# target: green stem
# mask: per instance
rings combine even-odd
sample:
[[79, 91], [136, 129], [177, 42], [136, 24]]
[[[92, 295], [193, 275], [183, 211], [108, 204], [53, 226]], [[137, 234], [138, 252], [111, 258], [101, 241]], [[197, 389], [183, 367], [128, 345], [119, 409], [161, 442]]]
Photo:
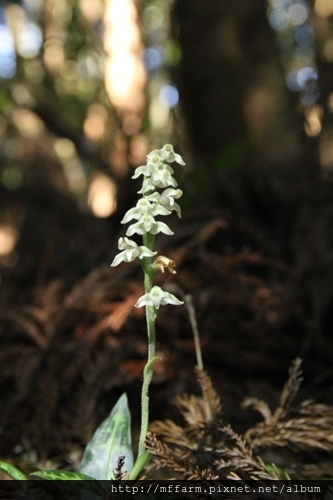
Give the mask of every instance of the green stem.
[[[156, 308], [153, 306], [146, 306], [146, 318], [148, 341], [148, 357], [143, 374], [143, 381], [141, 399], [141, 425], [138, 452], [138, 458], [144, 454], [146, 450], [145, 443], [149, 420], [149, 387], [152, 379], [155, 359], [155, 330]], [[145, 293], [149, 293], [151, 291], [153, 284], [153, 278], [155, 271], [152, 266], [152, 258], [145, 258], [142, 263], [144, 271], [144, 281]], [[148, 233], [143, 238], [143, 242], [146, 247], [153, 250], [154, 246], [154, 236]]]

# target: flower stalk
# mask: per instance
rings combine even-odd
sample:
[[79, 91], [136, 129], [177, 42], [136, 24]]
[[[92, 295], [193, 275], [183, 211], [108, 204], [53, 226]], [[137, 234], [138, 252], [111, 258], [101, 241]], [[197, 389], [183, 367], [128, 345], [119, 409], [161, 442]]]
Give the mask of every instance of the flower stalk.
[[[145, 442], [149, 421], [149, 389], [152, 378], [156, 359], [155, 352], [156, 337], [155, 328], [156, 317], [160, 306], [168, 304], [179, 305], [184, 304], [178, 298], [152, 283], [156, 272], [160, 271], [164, 273], [166, 269], [175, 274], [175, 262], [164, 256], [158, 256], [154, 261], [153, 259], [157, 253], [155, 249], [155, 235], [162, 233], [169, 235], [174, 234], [164, 222], [159, 221], [154, 217], [170, 215], [174, 211], [181, 218], [181, 209], [175, 200], [182, 196], [182, 191], [177, 188], [177, 181], [173, 178], [174, 170], [169, 164], [175, 162], [181, 165], [185, 165], [180, 155], [176, 154], [171, 144], [166, 144], [162, 149], [153, 151], [147, 155], [147, 164], [136, 168], [133, 178], [135, 179], [143, 175], [142, 188], [137, 192], [143, 196], [133, 208], [128, 211], [121, 222], [125, 224], [133, 220], [137, 221], [128, 226], [125, 237], [119, 239], [118, 246], [120, 253], [114, 259], [111, 266], [116, 266], [122, 262], [131, 262], [138, 258], [141, 263], [144, 274], [144, 284], [145, 294], [138, 299], [136, 307], [146, 307], [146, 317], [148, 344], [148, 353], [147, 362], [144, 369], [141, 399], [141, 425], [137, 460], [146, 452]], [[139, 246], [136, 242], [127, 238], [135, 234], [142, 236], [143, 245]]]

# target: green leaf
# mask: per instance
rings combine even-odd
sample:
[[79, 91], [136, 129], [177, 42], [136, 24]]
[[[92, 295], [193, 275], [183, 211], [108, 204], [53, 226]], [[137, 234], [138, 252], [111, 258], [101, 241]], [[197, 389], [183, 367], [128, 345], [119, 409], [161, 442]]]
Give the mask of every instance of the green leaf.
[[133, 466], [133, 454], [131, 440], [131, 417], [128, 405], [127, 395], [124, 393], [118, 400], [107, 419], [103, 421], [86, 447], [81, 464], [81, 472], [100, 480], [114, 479], [113, 472], [117, 465], [120, 456], [125, 456], [124, 471], [131, 471]]
[[70, 471], [46, 470], [44, 471], [37, 471], [29, 475], [31, 476], [35, 476], [40, 478], [44, 480], [49, 480], [64, 481], [62, 484], [64, 487], [73, 490], [88, 490], [99, 496], [103, 498], [105, 497], [105, 490], [99, 485], [95, 479], [87, 475]]
[[5, 462], [0, 461], [0, 471], [3, 471], [13, 479], [17, 481], [21, 481], [26, 480], [26, 475], [14, 466]]
[[84, 474], [70, 471], [47, 470], [43, 470], [45, 471], [37, 471], [30, 474], [30, 476], [35, 476], [45, 480], [69, 480], [73, 481], [80, 480], [94, 480], [94, 478]]

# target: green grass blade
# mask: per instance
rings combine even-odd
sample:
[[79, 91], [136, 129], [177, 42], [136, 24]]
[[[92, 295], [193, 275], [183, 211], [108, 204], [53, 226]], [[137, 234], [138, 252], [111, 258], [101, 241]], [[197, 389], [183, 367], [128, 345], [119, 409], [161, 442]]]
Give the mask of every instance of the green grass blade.
[[124, 471], [131, 472], [133, 465], [133, 455], [131, 439], [131, 418], [126, 394], [123, 394], [118, 400], [107, 419], [103, 422], [96, 431], [92, 439], [88, 444], [84, 453], [81, 464], [81, 472], [100, 480], [108, 480], [113, 478], [113, 472], [117, 465], [118, 460], [121, 455], [125, 457]]
[[268, 473], [271, 474], [278, 474], [280, 480], [289, 480], [290, 478], [289, 476], [282, 468], [278, 467], [274, 464], [265, 464], [265, 468]]

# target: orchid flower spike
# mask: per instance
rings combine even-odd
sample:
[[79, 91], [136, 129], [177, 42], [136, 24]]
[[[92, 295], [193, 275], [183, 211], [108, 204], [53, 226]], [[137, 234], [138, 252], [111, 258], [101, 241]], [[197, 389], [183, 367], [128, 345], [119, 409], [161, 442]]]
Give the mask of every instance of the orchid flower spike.
[[[182, 191], [177, 188], [178, 184], [174, 176], [174, 171], [170, 164], [175, 162], [181, 165], [185, 165], [181, 156], [175, 152], [172, 144], [166, 144], [159, 150], [154, 150], [147, 155], [147, 164], [136, 168], [133, 179], [143, 176], [142, 186], [138, 193], [142, 195], [135, 207], [128, 210], [120, 223], [124, 224], [133, 221], [127, 229], [125, 237], [119, 239], [118, 245], [120, 252], [114, 259], [111, 265], [113, 267], [118, 265], [122, 262], [132, 262], [137, 258], [141, 260], [145, 273], [150, 269], [153, 273], [157, 271], [164, 273], [166, 269], [175, 275], [175, 262], [164, 256], [160, 256], [153, 263], [152, 258], [158, 253], [153, 250], [154, 239], [150, 237], [162, 233], [169, 235], [174, 234], [166, 223], [155, 219], [160, 216], [165, 217], [174, 212], [181, 218], [181, 209], [176, 201], [182, 196]], [[137, 301], [137, 308], [146, 305], [153, 305], [156, 309], [165, 304], [183, 304], [177, 298], [158, 287], [152, 287], [150, 292], [146, 294]], [[141, 236], [146, 244], [141, 246], [129, 238], [136, 234]]]

